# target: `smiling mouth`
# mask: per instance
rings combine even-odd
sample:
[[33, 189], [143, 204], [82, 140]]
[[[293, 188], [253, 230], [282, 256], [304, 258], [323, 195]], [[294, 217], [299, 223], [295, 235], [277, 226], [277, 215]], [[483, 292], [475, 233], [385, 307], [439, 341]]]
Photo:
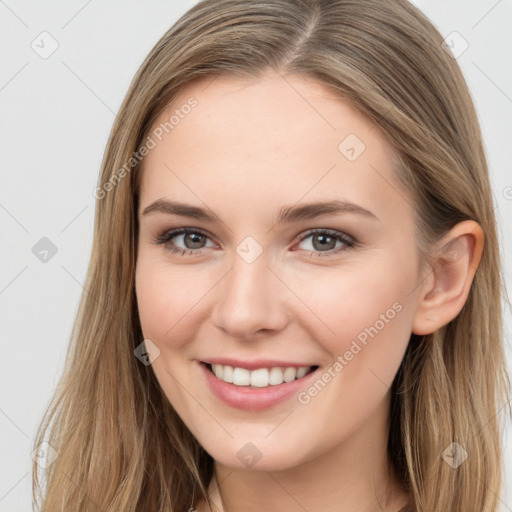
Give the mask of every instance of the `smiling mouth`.
[[201, 364], [205, 365], [218, 379], [230, 384], [241, 387], [252, 388], [263, 388], [278, 385], [300, 379], [318, 369], [318, 366], [288, 367], [282, 367], [260, 368], [253, 370], [225, 365], [217, 364], [213, 364], [202, 362]]

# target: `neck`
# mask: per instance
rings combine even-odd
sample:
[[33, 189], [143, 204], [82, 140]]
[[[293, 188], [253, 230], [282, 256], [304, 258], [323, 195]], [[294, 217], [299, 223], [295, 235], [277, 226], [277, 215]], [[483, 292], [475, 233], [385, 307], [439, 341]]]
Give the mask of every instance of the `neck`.
[[[387, 454], [387, 415], [389, 404], [386, 400], [370, 420], [357, 428], [335, 448], [325, 447], [324, 451], [302, 463], [291, 468], [267, 471], [247, 470], [228, 467], [215, 461], [214, 474], [209, 487], [209, 495], [215, 512], [232, 512], [240, 510], [247, 512], [276, 512], [284, 510], [291, 512], [303, 512], [307, 510], [322, 510], [326, 512], [396, 512], [407, 503], [407, 497], [391, 470]], [[198, 507], [198, 512], [209, 509]]]

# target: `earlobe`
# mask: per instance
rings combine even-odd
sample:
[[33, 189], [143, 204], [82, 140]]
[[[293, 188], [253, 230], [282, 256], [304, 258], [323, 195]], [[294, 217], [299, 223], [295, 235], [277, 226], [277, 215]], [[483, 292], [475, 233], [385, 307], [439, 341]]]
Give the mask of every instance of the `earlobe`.
[[412, 329], [412, 334], [423, 335], [434, 332], [454, 319], [462, 309], [467, 299], [473, 279], [482, 256], [484, 243], [484, 234], [479, 224], [474, 221], [468, 220], [458, 224], [447, 233], [434, 248], [436, 255], [431, 274], [424, 279], [418, 298]]

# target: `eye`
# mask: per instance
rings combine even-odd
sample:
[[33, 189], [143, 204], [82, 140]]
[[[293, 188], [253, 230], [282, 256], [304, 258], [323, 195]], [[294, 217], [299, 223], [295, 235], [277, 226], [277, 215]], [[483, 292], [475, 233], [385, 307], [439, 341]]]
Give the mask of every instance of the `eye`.
[[[189, 255], [201, 253], [201, 249], [208, 247], [205, 244], [209, 237], [203, 232], [195, 228], [181, 228], [164, 232], [157, 236], [154, 243], [161, 244], [165, 244], [167, 249], [174, 253], [177, 253], [183, 255], [189, 254]], [[177, 242], [185, 246], [183, 247], [176, 246]], [[174, 238], [176, 241], [171, 242]]]
[[355, 248], [356, 244], [355, 240], [341, 232], [322, 229], [316, 229], [318, 230], [309, 231], [306, 235], [302, 237], [300, 242], [302, 243], [309, 239], [311, 240], [305, 244], [308, 247], [301, 247], [305, 250], [312, 251], [311, 257], [326, 256], [331, 256], [347, 249]]
[[[300, 244], [304, 243], [307, 239], [312, 239], [300, 249], [311, 252], [311, 257], [326, 256], [331, 256], [347, 249], [355, 248], [357, 244], [353, 238], [341, 232], [323, 229], [317, 229], [307, 232], [300, 240]], [[188, 255], [201, 254], [201, 250], [205, 248], [214, 246], [214, 244], [206, 245], [209, 237], [206, 233], [196, 228], [179, 228], [172, 230], [163, 232], [156, 237], [155, 243], [165, 245], [169, 251], [185, 256]]]

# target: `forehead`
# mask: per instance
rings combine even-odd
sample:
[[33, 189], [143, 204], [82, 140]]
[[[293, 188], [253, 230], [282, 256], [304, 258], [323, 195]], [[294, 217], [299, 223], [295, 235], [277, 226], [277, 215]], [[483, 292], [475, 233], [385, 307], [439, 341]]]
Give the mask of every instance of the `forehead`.
[[199, 198], [208, 198], [219, 207], [244, 207], [247, 212], [252, 208], [292, 203], [322, 199], [344, 199], [373, 205], [374, 210], [388, 210], [391, 203], [395, 211], [404, 192], [400, 190], [393, 171], [393, 150], [377, 127], [329, 88], [309, 77], [269, 72], [260, 79], [244, 79], [228, 76], [207, 77], [190, 83], [159, 116], [149, 133], [156, 144], [143, 161], [141, 195], [149, 201], [164, 197], [188, 199], [197, 203]]

